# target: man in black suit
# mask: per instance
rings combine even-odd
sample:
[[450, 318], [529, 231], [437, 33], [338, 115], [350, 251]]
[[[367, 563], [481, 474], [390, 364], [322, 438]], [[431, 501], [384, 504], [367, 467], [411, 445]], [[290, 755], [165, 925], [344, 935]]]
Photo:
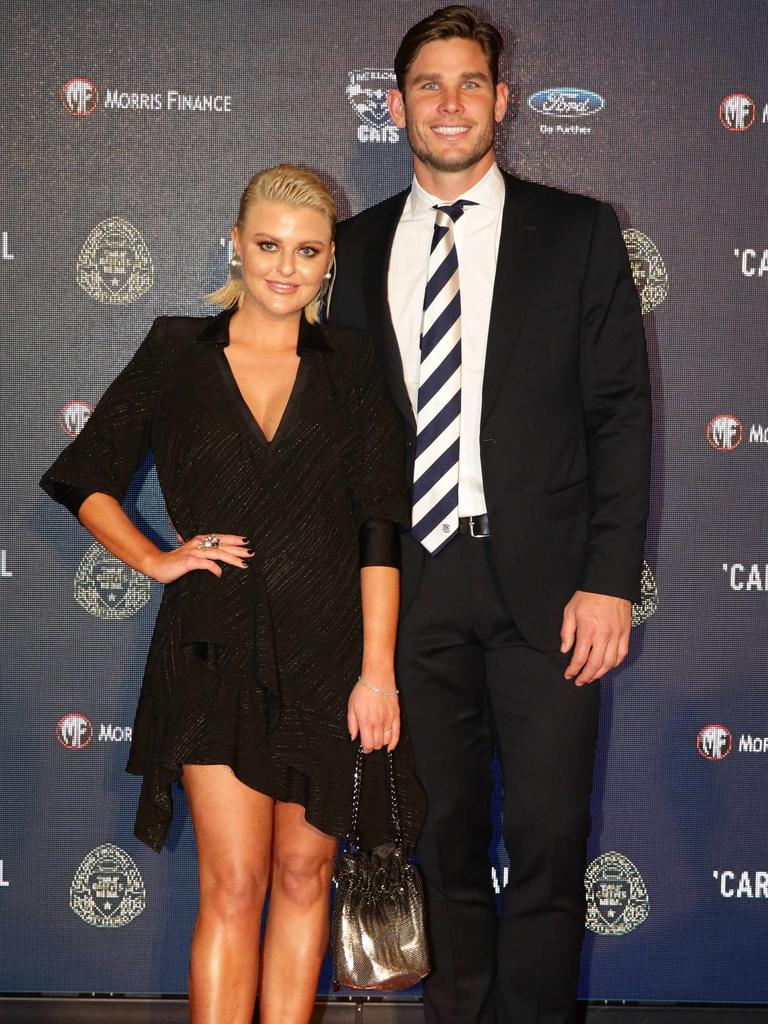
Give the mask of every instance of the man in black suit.
[[[501, 35], [466, 7], [450, 6], [410, 28], [394, 60], [398, 87], [388, 95], [393, 123], [407, 130], [415, 167], [412, 187], [339, 225], [333, 319], [372, 332], [392, 395], [408, 427], [407, 454], [413, 489], [413, 529], [403, 536], [398, 674], [419, 773], [430, 803], [417, 853], [426, 879], [434, 969], [425, 986], [425, 1019], [442, 1024], [564, 1024], [573, 1020], [585, 907], [583, 882], [599, 690], [590, 684], [621, 663], [628, 650], [631, 602], [638, 599], [648, 502], [650, 449], [649, 380], [640, 308], [616, 216], [608, 204], [516, 179], [498, 169], [493, 152], [494, 127], [507, 112], [508, 88], [497, 80]], [[498, 921], [489, 869], [491, 758], [497, 748], [503, 775], [504, 838], [511, 865]]]

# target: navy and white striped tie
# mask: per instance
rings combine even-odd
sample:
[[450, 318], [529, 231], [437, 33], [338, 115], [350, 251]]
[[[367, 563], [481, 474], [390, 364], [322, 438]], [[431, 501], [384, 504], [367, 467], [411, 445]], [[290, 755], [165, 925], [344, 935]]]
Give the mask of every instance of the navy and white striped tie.
[[461, 399], [461, 310], [458, 263], [452, 226], [463, 215], [465, 206], [476, 205], [463, 199], [452, 204], [437, 207], [429, 263], [420, 340], [421, 356], [417, 408], [417, 430], [413, 493], [412, 534], [433, 555], [442, 549], [458, 532], [458, 497]]

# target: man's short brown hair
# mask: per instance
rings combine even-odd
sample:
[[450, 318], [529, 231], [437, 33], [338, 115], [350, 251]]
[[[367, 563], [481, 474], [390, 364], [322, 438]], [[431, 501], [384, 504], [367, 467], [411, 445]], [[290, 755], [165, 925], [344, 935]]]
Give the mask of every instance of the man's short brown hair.
[[422, 46], [429, 42], [457, 38], [473, 40], [481, 46], [488, 62], [494, 86], [498, 83], [499, 58], [503, 45], [503, 38], [496, 28], [488, 22], [484, 22], [468, 7], [461, 5], [451, 5], [437, 10], [411, 27], [405, 35], [398, 49], [394, 63], [398, 89], [404, 92], [406, 74]]

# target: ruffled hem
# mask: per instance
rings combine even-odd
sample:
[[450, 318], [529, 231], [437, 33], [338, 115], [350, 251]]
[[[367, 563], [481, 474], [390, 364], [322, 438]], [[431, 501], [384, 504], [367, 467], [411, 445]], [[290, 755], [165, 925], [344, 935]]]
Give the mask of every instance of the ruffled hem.
[[[276, 723], [270, 710], [274, 694], [240, 678], [217, 671], [201, 661], [197, 683], [198, 695], [164, 716], [152, 709], [138, 709], [132, 750], [126, 771], [144, 777], [134, 831], [137, 838], [157, 852], [163, 848], [173, 817], [171, 785], [181, 778], [183, 764], [226, 764], [241, 782], [274, 799], [303, 805], [308, 822], [329, 836], [344, 837], [350, 829], [354, 773], [357, 745], [351, 742], [341, 724], [316, 722], [312, 712], [290, 705], [281, 707]], [[379, 751], [367, 756], [360, 812], [360, 834], [363, 845], [372, 847], [393, 838], [385, 752]], [[407, 843], [414, 844], [423, 812], [423, 798], [404, 748], [394, 755], [404, 837]]]

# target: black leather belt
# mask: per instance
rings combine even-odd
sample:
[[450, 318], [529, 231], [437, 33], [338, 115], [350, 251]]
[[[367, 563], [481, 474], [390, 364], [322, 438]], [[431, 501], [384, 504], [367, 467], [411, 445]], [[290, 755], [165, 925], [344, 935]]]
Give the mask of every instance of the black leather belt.
[[477, 538], [490, 536], [489, 520], [487, 514], [482, 514], [476, 516], [459, 518], [459, 533]]

